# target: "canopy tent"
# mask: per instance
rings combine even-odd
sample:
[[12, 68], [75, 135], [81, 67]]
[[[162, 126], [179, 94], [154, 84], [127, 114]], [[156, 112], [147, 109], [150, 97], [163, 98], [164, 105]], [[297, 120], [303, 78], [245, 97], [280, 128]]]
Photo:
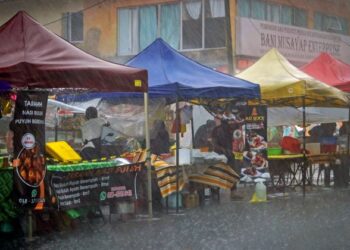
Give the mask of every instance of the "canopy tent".
[[306, 170], [306, 136], [305, 132], [306, 124], [306, 106], [329, 107], [347, 107], [349, 103], [349, 99], [346, 93], [315, 79], [298, 69], [279, 53], [277, 49], [273, 48], [255, 63], [247, 69], [237, 75], [237, 77], [260, 84], [262, 96], [262, 98], [270, 107], [275, 106], [283, 106], [302, 107], [303, 146], [304, 161], [303, 168], [303, 193], [305, 197]]
[[269, 106], [286, 106], [303, 107], [303, 98], [306, 106], [333, 107], [343, 107], [348, 105], [348, 96], [343, 92], [318, 80], [315, 79], [298, 69], [279, 53], [277, 49], [273, 48], [268, 52], [254, 64], [242, 72], [236, 75], [237, 77], [260, 84], [262, 99], [267, 102]]
[[86, 88], [91, 90], [104, 91], [139, 92], [145, 92], [147, 89], [147, 71], [142, 69], [138, 69], [108, 62], [95, 57], [84, 52], [66, 41], [44, 27], [23, 11], [20, 11], [8, 21], [0, 27], [0, 54], [2, 59], [0, 62], [0, 80], [6, 81], [10, 83], [12, 87], [21, 88]]
[[[249, 99], [260, 98], [260, 92], [259, 85], [216, 71], [186, 57], [174, 49], [159, 37], [146, 48], [126, 63], [128, 65], [133, 67], [144, 68], [148, 70], [148, 79], [149, 85], [148, 92], [150, 97], [165, 97], [173, 103], [177, 97], [181, 100], [187, 100], [199, 98], [209, 98], [213, 99], [222, 98], [242, 98]], [[96, 98], [112, 99], [116, 97], [124, 97], [137, 96], [137, 94], [121, 93], [89, 93], [78, 96], [66, 95], [59, 97], [59, 99], [65, 102], [76, 101], [81, 101]]]
[[250, 82], [236, 78], [232, 76], [222, 73], [198, 63], [186, 57], [174, 49], [160, 38], [158, 38], [151, 44], [137, 55], [125, 64], [135, 67], [144, 68], [148, 69], [149, 79], [149, 91], [150, 97], [161, 97], [174, 98], [178, 97], [186, 100], [198, 98], [242, 98], [251, 99], [260, 97], [260, 91], [259, 86]]
[[[148, 80], [147, 71], [143, 69], [138, 69], [108, 62], [88, 54], [77, 48], [44, 27], [23, 11], [20, 11], [8, 21], [0, 27], [0, 53], [1, 57], [0, 66], [0, 81], [8, 82], [13, 88], [68, 89], [88, 89], [94, 91], [144, 92], [145, 112], [146, 151], [149, 151], [148, 117], [148, 97], [147, 93], [148, 85]], [[148, 183], [149, 214], [152, 218], [151, 195], [151, 168], [147, 159], [148, 175], [147, 173]]]
[[343, 62], [335, 58], [327, 53], [321, 53], [320, 55], [307, 64], [300, 68], [301, 70], [317, 79], [337, 88], [343, 91], [350, 92], [350, 65]]

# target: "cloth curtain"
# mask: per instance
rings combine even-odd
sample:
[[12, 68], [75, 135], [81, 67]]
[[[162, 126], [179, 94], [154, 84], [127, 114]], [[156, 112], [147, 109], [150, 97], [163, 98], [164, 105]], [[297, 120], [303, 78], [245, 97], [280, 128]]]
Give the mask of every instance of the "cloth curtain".
[[179, 49], [180, 41], [180, 5], [178, 4], [171, 4], [167, 5], [162, 5], [161, 8], [161, 16], [160, 33], [161, 37], [170, 45], [175, 49]]
[[156, 39], [157, 35], [157, 10], [156, 6], [148, 6], [140, 8], [139, 15], [139, 47], [140, 51], [147, 47], [150, 44]]
[[185, 3], [186, 9], [188, 13], [191, 18], [196, 20], [199, 19], [201, 12], [202, 1], [200, 0], [196, 0], [194, 1], [190, 1]]
[[322, 15], [320, 13], [316, 12], [314, 15], [314, 28], [318, 30], [322, 30]]
[[138, 52], [138, 21], [137, 23], [138, 17], [138, 10], [136, 9], [119, 9], [118, 12], [118, 40], [119, 42], [118, 47], [118, 51], [119, 55], [127, 55], [134, 54]]
[[209, 1], [210, 5], [211, 14], [212, 18], [225, 17], [225, 4], [224, 0], [211, 0]]
[[266, 20], [265, 5], [266, 5], [265, 2], [258, 0], [252, 0], [252, 18], [254, 18], [260, 20]]
[[131, 32], [130, 27], [131, 17], [131, 13], [130, 9], [119, 9], [118, 12], [118, 18], [119, 16], [118, 25], [118, 40], [119, 42], [118, 47], [118, 51], [120, 55], [124, 55], [131, 54]]
[[307, 27], [307, 18], [306, 11], [299, 9], [294, 9], [295, 13], [295, 25], [301, 27]]
[[281, 14], [282, 19], [280, 20], [282, 20], [282, 24], [291, 25], [292, 25], [292, 8], [288, 6], [282, 6], [282, 16]]
[[250, 17], [250, 4], [249, 4], [250, 2], [246, 0], [238, 0], [238, 12], [239, 16], [244, 17]]
[[276, 23], [280, 23], [280, 7], [279, 5], [269, 4], [267, 6], [267, 20]]

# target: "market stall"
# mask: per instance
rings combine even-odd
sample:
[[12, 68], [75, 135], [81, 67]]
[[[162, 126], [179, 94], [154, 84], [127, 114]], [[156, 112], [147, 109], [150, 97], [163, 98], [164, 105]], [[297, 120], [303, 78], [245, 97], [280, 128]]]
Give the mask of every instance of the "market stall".
[[[144, 68], [148, 70], [149, 80], [149, 94], [151, 99], [156, 98], [165, 98], [168, 104], [172, 103], [175, 104], [175, 120], [179, 122], [180, 111], [179, 102], [195, 100], [197, 104], [201, 104], [205, 100], [216, 101], [221, 98], [240, 100], [254, 99], [260, 97], [260, 91], [258, 85], [248, 82], [214, 70], [198, 63], [184, 56], [171, 47], [160, 38], [156, 40], [127, 63], [130, 66]], [[181, 189], [181, 183], [179, 183], [179, 172], [180, 158], [179, 160], [180, 140], [179, 131], [177, 128], [175, 154], [177, 156], [174, 162], [177, 178], [175, 178], [177, 189], [170, 192], [164, 192], [164, 197]], [[104, 93], [102, 98], [110, 98], [115, 97], [115, 93]], [[180, 124], [174, 124], [174, 127], [180, 128]], [[102, 97], [95, 94], [89, 97]], [[177, 195], [177, 207], [178, 209], [179, 199]], [[83, 98], [89, 98], [85, 94]]]
[[[243, 79], [254, 82], [259, 84], [261, 88], [261, 93], [263, 102], [267, 103], [269, 107], [297, 107], [302, 108], [303, 116], [302, 122], [303, 134], [302, 151], [305, 164], [307, 156], [305, 149], [305, 136], [306, 118], [305, 107], [348, 107], [349, 103], [348, 96], [343, 92], [320, 81], [315, 79], [298, 69], [289, 62], [275, 49], [271, 49], [253, 65], [235, 76]], [[303, 168], [303, 185], [305, 194], [306, 170], [306, 163]]]
[[[35, 153], [35, 159], [40, 160], [40, 167], [46, 172], [44, 153], [45, 137], [45, 114], [48, 92], [55, 93], [62, 90], [73, 89], [96, 91], [138, 92], [143, 93], [147, 91], [147, 71], [108, 62], [94, 57], [77, 48], [44, 27], [23, 11], [21, 11], [0, 27], [0, 37], [1, 41], [0, 52], [2, 59], [0, 63], [0, 80], [10, 85], [17, 93], [14, 121], [14, 131], [15, 157], [17, 157], [16, 152], [20, 149], [18, 156], [18, 166], [22, 166], [21, 162], [22, 158], [31, 153]], [[38, 179], [34, 180], [29, 169], [30, 183], [39, 185], [27, 185], [30, 193], [19, 193], [23, 196], [30, 195], [29, 199], [22, 197], [18, 200], [21, 205], [29, 208], [29, 218], [31, 218], [31, 210], [38, 201], [45, 202], [45, 190], [42, 186], [45, 175], [35, 174]], [[20, 180], [24, 181], [27, 175], [18, 175]], [[14, 167], [14, 174], [25, 171], [17, 171]], [[21, 140], [24, 147], [22, 151], [20, 144]], [[145, 95], [145, 103], [148, 95]], [[146, 130], [147, 128], [147, 116], [146, 118]], [[34, 138], [40, 138], [37, 142]], [[29, 165], [30, 169], [35, 165]]]

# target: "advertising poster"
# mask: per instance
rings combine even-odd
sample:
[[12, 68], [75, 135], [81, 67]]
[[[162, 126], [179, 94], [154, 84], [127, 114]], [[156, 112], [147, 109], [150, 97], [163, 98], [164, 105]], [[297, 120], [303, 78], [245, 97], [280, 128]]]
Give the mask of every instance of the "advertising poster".
[[231, 112], [232, 112], [234, 119], [233, 133], [233, 137], [232, 148], [235, 155], [235, 159], [238, 160], [242, 160], [245, 147], [245, 141], [244, 134], [245, 136], [244, 129], [245, 121], [244, 121], [246, 114], [246, 107], [247, 103], [245, 102], [237, 102], [232, 108]]
[[94, 205], [105, 204], [112, 200], [126, 201], [136, 197], [139, 189], [138, 178], [142, 171], [145, 170], [144, 166], [144, 162], [140, 162], [125, 165], [97, 168], [90, 165], [82, 166], [81, 171], [68, 166], [63, 169], [50, 169], [50, 173], [48, 178], [50, 183], [50, 196], [51, 204], [59, 209], [67, 209]]
[[266, 172], [268, 166], [267, 155], [267, 105], [253, 105], [246, 107], [246, 115], [245, 119], [246, 133], [246, 143], [245, 150], [243, 154], [244, 167], [241, 173], [250, 177], [259, 177]]
[[15, 128], [13, 141], [14, 147], [14, 157], [13, 161], [14, 173], [14, 191], [16, 196], [16, 200], [19, 205], [23, 207], [37, 209], [42, 209], [45, 201], [45, 196], [44, 181], [46, 173], [45, 150], [45, 116], [47, 104], [48, 92], [44, 91], [31, 91], [18, 91], [17, 94], [14, 116], [14, 120]]

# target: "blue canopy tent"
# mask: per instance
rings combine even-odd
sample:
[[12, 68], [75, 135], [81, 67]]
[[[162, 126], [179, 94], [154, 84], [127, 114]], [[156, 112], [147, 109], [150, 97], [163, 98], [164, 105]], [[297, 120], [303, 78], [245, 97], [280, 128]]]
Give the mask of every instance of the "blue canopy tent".
[[[159, 38], [125, 64], [129, 66], [143, 68], [148, 70], [149, 87], [148, 91], [150, 98], [159, 97], [167, 98], [171, 102], [175, 102], [176, 98], [180, 100], [189, 100], [199, 98], [209, 98], [213, 99], [222, 98], [232, 98], [249, 99], [260, 98], [260, 89], [259, 85], [222, 73], [201, 64], [188, 58], [177, 51], [160, 38]], [[65, 101], [81, 101], [94, 98], [102, 98], [106, 99], [119, 97], [142, 96], [138, 93], [88, 93], [77, 96], [73, 96], [67, 95], [59, 97], [59, 100]]]
[[187, 100], [195, 98], [233, 98], [237, 97], [247, 99], [260, 98], [260, 89], [258, 85], [252, 83], [214, 70], [188, 58], [177, 51], [170, 46], [159, 37], [150, 45], [126, 63], [129, 66], [144, 68], [148, 70], [149, 78], [149, 93], [150, 97], [158, 97], [177, 98]]

